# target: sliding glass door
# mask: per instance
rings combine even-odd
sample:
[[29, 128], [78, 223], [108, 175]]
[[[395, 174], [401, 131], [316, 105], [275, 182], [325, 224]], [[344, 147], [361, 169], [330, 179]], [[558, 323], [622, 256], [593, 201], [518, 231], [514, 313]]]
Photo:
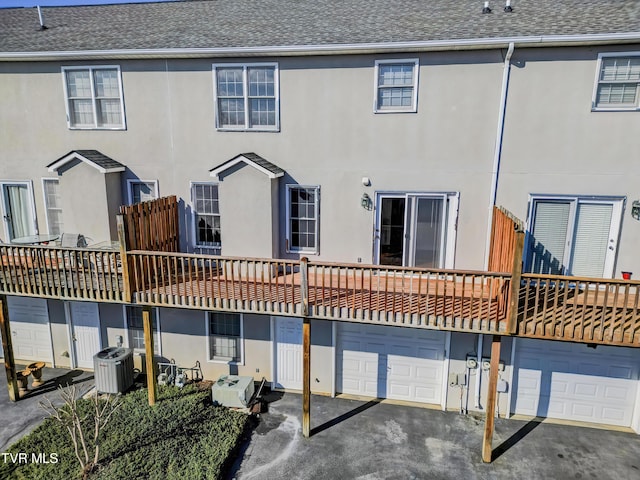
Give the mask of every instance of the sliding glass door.
[[2, 183], [4, 215], [5, 226], [9, 242], [15, 238], [36, 234], [33, 205], [33, 195], [29, 183]]

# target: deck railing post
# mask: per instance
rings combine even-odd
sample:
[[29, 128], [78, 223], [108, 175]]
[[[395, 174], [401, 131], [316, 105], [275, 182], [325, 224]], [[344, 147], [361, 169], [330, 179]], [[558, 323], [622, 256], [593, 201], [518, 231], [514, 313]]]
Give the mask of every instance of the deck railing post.
[[497, 386], [501, 341], [501, 335], [494, 335], [492, 342], [488, 391], [486, 414], [482, 450], [482, 461], [489, 464], [492, 460], [492, 442], [495, 424], [496, 401], [497, 395]]
[[302, 430], [303, 436], [307, 439], [310, 435], [310, 361], [310, 326], [308, 294], [308, 259], [304, 257], [300, 260], [301, 292], [301, 311], [303, 318], [303, 324], [302, 339], [303, 353], [302, 357], [303, 365], [303, 401]]
[[4, 353], [4, 361], [8, 387], [9, 397], [12, 402], [16, 402], [19, 398], [16, 371], [11, 337], [10, 326], [6, 295], [0, 295], [0, 327], [2, 339], [2, 345]]
[[154, 346], [152, 314], [152, 308], [148, 306], [143, 307], [142, 315], [144, 336], [145, 346], [146, 374], [148, 393], [148, 401], [150, 406], [155, 405], [157, 394], [157, 384], [154, 365]]
[[509, 295], [507, 314], [507, 333], [512, 334], [516, 333], [517, 329], [517, 321], [519, 302], [522, 272], [524, 243], [525, 233], [518, 229], [515, 234], [515, 244], [513, 253], [511, 281]]
[[123, 298], [124, 302], [129, 303], [131, 302], [132, 294], [129, 276], [129, 265], [127, 251], [126, 237], [124, 223], [124, 217], [121, 213], [116, 216], [117, 222], [117, 229], [121, 262], [123, 286]]

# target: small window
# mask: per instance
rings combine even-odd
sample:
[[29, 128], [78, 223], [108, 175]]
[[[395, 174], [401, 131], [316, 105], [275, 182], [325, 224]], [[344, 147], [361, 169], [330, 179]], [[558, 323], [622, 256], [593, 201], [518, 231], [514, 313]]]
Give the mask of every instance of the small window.
[[156, 199], [158, 198], [158, 185], [156, 181], [127, 180], [128, 187], [129, 203], [134, 204]]
[[594, 95], [593, 104], [593, 110], [640, 110], [640, 55], [619, 56], [603, 55], [599, 57], [598, 74]]
[[411, 112], [417, 112], [417, 98], [418, 76], [419, 64], [417, 59], [409, 60], [392, 60], [376, 61], [375, 66], [375, 88], [374, 111], [378, 113]]
[[44, 198], [48, 230], [48, 234], [61, 234], [63, 230], [62, 208], [59, 187], [59, 183], [58, 179], [43, 179], [43, 184]]
[[309, 186], [287, 185], [287, 251], [296, 252], [319, 253], [318, 242], [319, 218], [319, 186]]
[[216, 128], [224, 130], [278, 130], [279, 126], [278, 71], [277, 64], [253, 64], [249, 65], [227, 64], [213, 65], [214, 79], [214, 93], [216, 105]]
[[220, 247], [220, 208], [218, 202], [218, 186], [214, 183], [193, 183], [191, 186], [191, 201], [193, 205], [193, 220], [195, 227], [195, 247], [202, 248]]
[[243, 332], [242, 318], [241, 314], [233, 313], [228, 313], [208, 312], [209, 361], [220, 361], [232, 363], [243, 363], [243, 348], [242, 344]]
[[70, 128], [87, 129], [125, 129], [124, 109], [120, 70], [119, 66], [110, 66], [106, 67], [62, 67], [67, 105], [67, 120]]
[[[145, 347], [143, 321], [142, 315], [143, 309], [142, 307], [132, 306], [126, 306], [126, 327], [128, 332], [129, 346], [131, 348], [138, 351], [144, 351]], [[160, 355], [160, 333], [158, 325], [157, 310], [153, 308], [152, 313], [152, 327], [155, 335], [154, 342], [154, 355]]]

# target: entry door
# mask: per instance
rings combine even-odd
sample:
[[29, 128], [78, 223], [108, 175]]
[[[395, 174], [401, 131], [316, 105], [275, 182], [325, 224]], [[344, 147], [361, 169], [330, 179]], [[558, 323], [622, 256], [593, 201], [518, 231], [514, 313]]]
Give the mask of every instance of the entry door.
[[298, 318], [276, 317], [275, 322], [275, 384], [276, 388], [302, 390], [302, 320]]
[[29, 183], [2, 183], [2, 189], [4, 213], [4, 218], [8, 240], [12, 240], [15, 238], [32, 235], [36, 233], [34, 212], [33, 205], [33, 197]]
[[423, 268], [444, 268], [447, 260], [446, 251], [448, 216], [447, 206], [448, 206], [447, 196], [442, 194], [417, 194], [393, 195], [380, 195], [378, 199], [378, 216], [376, 238], [377, 244], [377, 260], [380, 265], [413, 266]]
[[94, 369], [93, 357], [101, 348], [99, 315], [98, 304], [94, 303], [76, 302], [69, 302], [69, 318], [71, 330], [71, 339], [72, 347], [74, 352], [75, 366], [79, 368], [90, 369]]
[[622, 200], [612, 200], [592, 198], [539, 198], [532, 201], [532, 227], [530, 231], [528, 260], [530, 271], [537, 273], [561, 274], [587, 277], [610, 278], [613, 274], [622, 207]]

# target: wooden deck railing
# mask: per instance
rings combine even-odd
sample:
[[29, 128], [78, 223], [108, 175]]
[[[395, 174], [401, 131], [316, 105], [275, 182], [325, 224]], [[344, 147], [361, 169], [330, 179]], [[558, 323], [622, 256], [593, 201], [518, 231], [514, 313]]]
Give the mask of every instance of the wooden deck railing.
[[509, 274], [446, 270], [431, 270], [351, 264], [219, 257], [140, 251], [130, 251], [128, 256], [133, 299], [138, 303], [191, 308], [239, 311], [287, 315], [302, 315], [303, 294], [308, 300], [309, 316], [315, 318], [356, 321], [418, 327], [493, 333], [504, 332], [509, 290]]
[[68, 248], [63, 248], [44, 246], [27, 246], [0, 245], [0, 292], [7, 294], [24, 295], [51, 298], [93, 300], [104, 302], [123, 302], [122, 271], [119, 252], [111, 250]]
[[517, 320], [519, 336], [573, 341], [591, 343], [640, 346], [640, 281], [601, 279], [535, 274], [523, 274], [519, 295], [519, 303]]

